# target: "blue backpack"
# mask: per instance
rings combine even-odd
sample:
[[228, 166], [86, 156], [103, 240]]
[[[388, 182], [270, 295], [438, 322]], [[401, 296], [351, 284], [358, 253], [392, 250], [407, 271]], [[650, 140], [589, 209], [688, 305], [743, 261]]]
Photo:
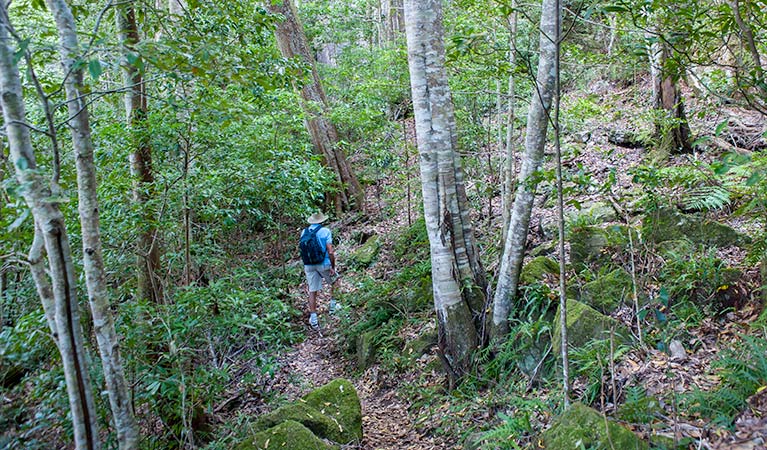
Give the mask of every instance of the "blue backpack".
[[317, 236], [318, 231], [323, 228], [321, 226], [313, 229], [310, 226], [305, 229], [299, 242], [299, 247], [302, 260], [305, 265], [316, 265], [321, 264], [324, 262], [326, 251], [322, 246]]

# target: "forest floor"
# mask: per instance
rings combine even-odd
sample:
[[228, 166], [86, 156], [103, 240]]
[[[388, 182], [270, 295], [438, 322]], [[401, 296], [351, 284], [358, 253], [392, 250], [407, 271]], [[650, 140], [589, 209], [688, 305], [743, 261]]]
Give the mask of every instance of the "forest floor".
[[[281, 370], [277, 375], [275, 386], [289, 399], [296, 399], [313, 388], [323, 385], [338, 377], [348, 378], [354, 385], [360, 398], [362, 410], [363, 440], [359, 446], [350, 446], [344, 447], [369, 450], [386, 449], [434, 449], [453, 448], [452, 444], [430, 436], [425, 436], [416, 431], [416, 419], [409, 414], [410, 402], [403, 398], [398, 390], [404, 380], [395, 379], [376, 364], [362, 373], [356, 373], [352, 363], [347, 360], [339, 349], [337, 335], [339, 320], [324, 314], [322, 335], [307, 326], [307, 338], [281, 359]], [[324, 310], [321, 303], [320, 311]]]

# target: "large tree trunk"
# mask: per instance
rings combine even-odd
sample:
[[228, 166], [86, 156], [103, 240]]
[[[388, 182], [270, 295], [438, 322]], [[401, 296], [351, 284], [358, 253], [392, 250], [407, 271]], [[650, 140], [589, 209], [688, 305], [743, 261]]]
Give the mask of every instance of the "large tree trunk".
[[78, 191], [78, 208], [82, 233], [83, 261], [86, 285], [96, 338], [101, 358], [108, 395], [117, 433], [119, 448], [124, 449], [137, 448], [139, 439], [138, 427], [134, 418], [119, 350], [119, 343], [110, 308], [101, 245], [94, 159], [86, 97], [82, 89], [83, 81], [83, 68], [78, 62], [80, 57], [79, 46], [74, 18], [65, 0], [46, 0], [56, 22], [60, 40], [60, 55], [65, 76], [64, 84], [68, 105], [70, 125], [75, 155]]
[[687, 153], [692, 151], [690, 140], [691, 133], [686, 117], [684, 105], [678, 83], [680, 78], [679, 69], [672, 72], [666, 62], [669, 56], [670, 49], [663, 42], [660, 36], [656, 33], [650, 48], [650, 60], [651, 76], [653, 87], [653, 107], [659, 113], [656, 119], [656, 134], [658, 141], [658, 149], [665, 154], [672, 153]]
[[136, 244], [137, 260], [137, 298], [159, 303], [163, 301], [162, 286], [160, 274], [161, 262], [158, 233], [150, 200], [154, 192], [154, 176], [152, 166], [152, 151], [146, 127], [148, 112], [146, 90], [142, 74], [128, 59], [129, 55], [137, 56], [135, 47], [139, 40], [135, 16], [134, 2], [128, 1], [118, 8], [116, 16], [123, 58], [122, 64], [124, 83], [126, 90], [125, 98], [126, 120], [131, 130], [133, 147], [129, 157], [131, 174], [133, 178], [133, 200], [140, 212], [142, 220]]
[[452, 101], [445, 68], [445, 53], [443, 41], [441, 0], [405, 0], [405, 10], [408, 57], [421, 171], [424, 213], [430, 245], [434, 302], [438, 320], [440, 344], [450, 373], [459, 377], [469, 368], [472, 353], [482, 342], [485, 280], [484, 272], [479, 262], [470, 221], [462, 171], [456, 145], [456, 127]]
[[547, 128], [555, 89], [556, 73], [556, 45], [554, 41], [557, 31], [557, 21], [555, 0], [543, 0], [540, 30], [540, 57], [537, 72], [536, 87], [533, 91], [527, 121], [527, 130], [524, 153], [521, 167], [507, 235], [502, 256], [498, 282], [493, 301], [493, 317], [491, 331], [492, 339], [499, 340], [504, 339], [509, 330], [508, 319], [516, 296], [535, 193], [537, 185], [535, 173], [540, 167], [543, 159]]
[[306, 117], [305, 123], [314, 147], [318, 154], [322, 155], [324, 164], [335, 174], [338, 185], [338, 191], [335, 204], [337, 211], [363, 208], [364, 192], [342, 150], [338, 145], [338, 134], [334, 125], [327, 117], [328, 103], [315, 64], [314, 57], [310, 51], [302, 25], [291, 0], [274, 1], [267, 0], [265, 4], [270, 13], [283, 15], [285, 20], [278, 24], [275, 31], [276, 41], [282, 55], [286, 58], [300, 58], [311, 70], [311, 79], [300, 86], [301, 103]]
[[[37, 170], [36, 161], [26, 122], [22, 90], [18, 68], [13, 61], [13, 50], [7, 46], [10, 41], [8, 17], [6, 6], [3, 2], [0, 7], [0, 98], [11, 157], [19, 183], [27, 188], [23, 190], [24, 198], [32, 211], [36, 227], [35, 239], [30, 254], [32, 274], [42, 301], [47, 319], [62, 359], [70, 406], [76, 448], [92, 450], [100, 448], [97, 414], [88, 373], [75, 289], [76, 281], [71, 253], [63, 215], [57, 203], [50, 201], [55, 194]], [[41, 236], [48, 256], [50, 280], [41, 265], [42, 255]]]

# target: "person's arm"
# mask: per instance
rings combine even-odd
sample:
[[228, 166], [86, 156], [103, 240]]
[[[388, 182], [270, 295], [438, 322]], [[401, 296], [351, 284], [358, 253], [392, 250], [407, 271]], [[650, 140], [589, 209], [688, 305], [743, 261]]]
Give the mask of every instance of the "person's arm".
[[333, 245], [331, 243], [327, 243], [326, 246], [327, 252], [330, 260], [331, 266], [331, 274], [334, 274], [335, 272], [336, 265], [336, 261], [334, 249]]

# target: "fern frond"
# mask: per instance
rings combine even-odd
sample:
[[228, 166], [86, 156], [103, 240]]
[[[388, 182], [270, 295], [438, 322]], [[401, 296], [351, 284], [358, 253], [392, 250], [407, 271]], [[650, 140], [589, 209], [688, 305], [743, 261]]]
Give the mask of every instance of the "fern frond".
[[721, 209], [727, 206], [731, 203], [731, 195], [729, 189], [720, 185], [702, 185], [691, 190], [683, 194], [681, 200], [683, 208], [687, 210], [709, 211]]

